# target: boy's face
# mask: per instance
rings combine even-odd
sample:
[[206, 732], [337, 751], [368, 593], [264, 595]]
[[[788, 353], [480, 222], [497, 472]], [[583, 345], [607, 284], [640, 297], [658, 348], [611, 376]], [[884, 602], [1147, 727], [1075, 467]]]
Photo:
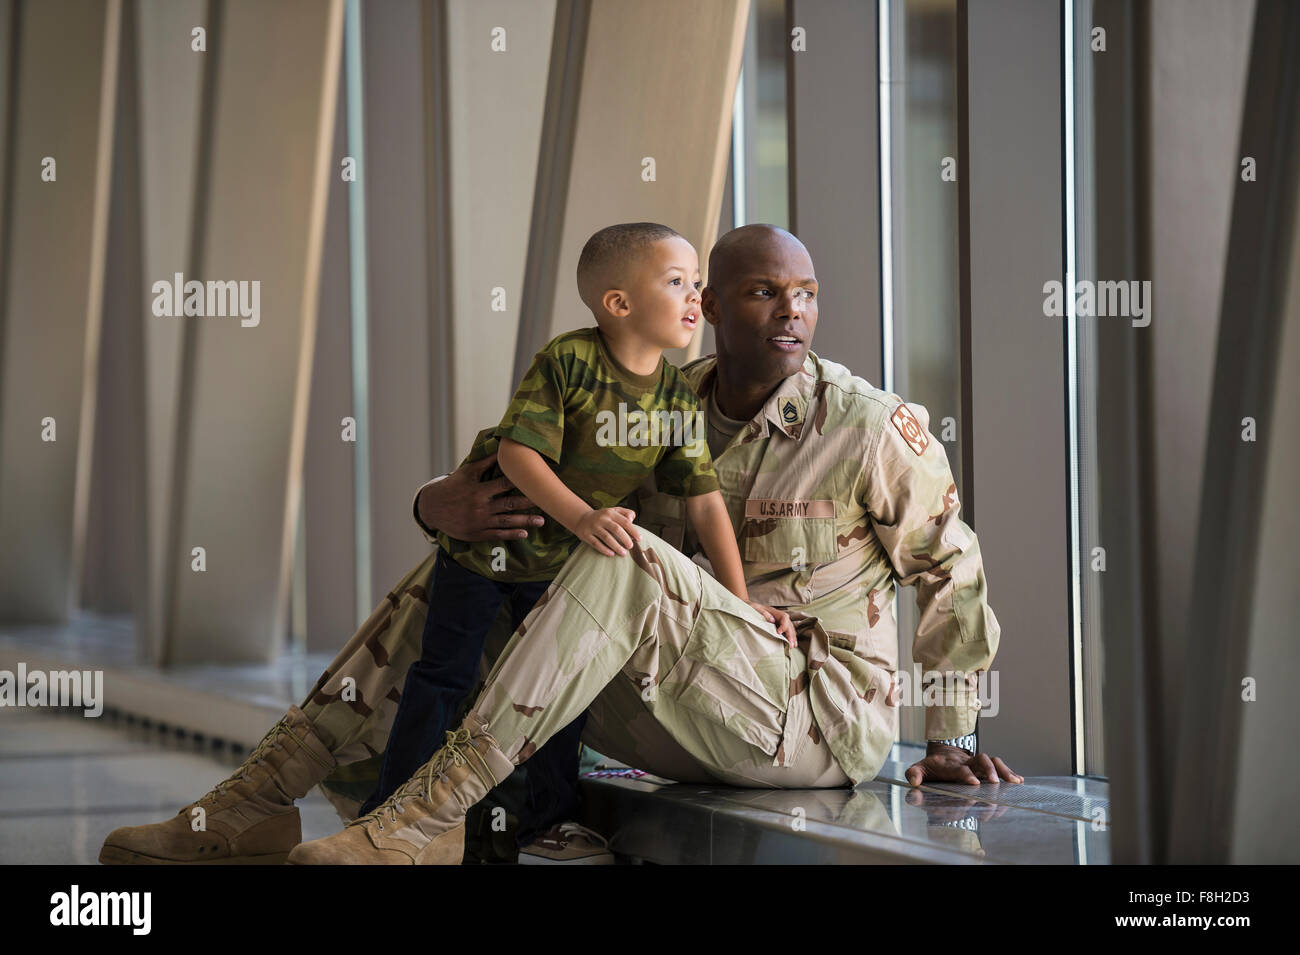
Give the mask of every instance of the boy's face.
[[682, 348], [688, 345], [701, 321], [701, 299], [698, 255], [690, 243], [679, 237], [669, 237], [654, 243], [636, 263], [628, 292], [628, 303], [631, 309], [624, 321], [632, 332], [644, 340], [661, 348]]

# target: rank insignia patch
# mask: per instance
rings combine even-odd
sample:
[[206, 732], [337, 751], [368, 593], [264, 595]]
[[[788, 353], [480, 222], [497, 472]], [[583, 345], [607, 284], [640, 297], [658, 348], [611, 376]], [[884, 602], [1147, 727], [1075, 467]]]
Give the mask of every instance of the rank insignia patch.
[[798, 409], [793, 400], [788, 399], [782, 404], [781, 415], [783, 420], [787, 423], [792, 423], [798, 420], [799, 416]]
[[912, 450], [919, 456], [928, 448], [928, 438], [915, 417], [905, 403], [898, 406], [891, 416], [891, 421]]

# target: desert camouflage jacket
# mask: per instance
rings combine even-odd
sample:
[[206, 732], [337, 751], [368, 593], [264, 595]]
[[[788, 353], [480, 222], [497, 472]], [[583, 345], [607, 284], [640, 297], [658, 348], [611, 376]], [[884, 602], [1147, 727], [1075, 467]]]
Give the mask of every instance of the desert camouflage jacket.
[[[877, 771], [893, 743], [900, 695], [893, 678], [897, 668], [896, 584], [914, 585], [919, 616], [912, 654], [923, 674], [939, 674], [953, 693], [922, 693], [926, 705], [926, 739], [953, 738], [973, 731], [978, 710], [977, 679], [995, 655], [1001, 629], [989, 605], [977, 536], [960, 518], [956, 486], [942, 444], [929, 432], [927, 411], [852, 375], [846, 368], [810, 353], [802, 370], [782, 383], [753, 420], [738, 432], [714, 463], [740, 546], [751, 599], [818, 618], [829, 646], [808, 648], [808, 687], [818, 723], [843, 766]], [[696, 550], [680, 498], [646, 493], [637, 522], [690, 553]], [[687, 365], [683, 370], [703, 399], [712, 389], [716, 359], [711, 355]]]

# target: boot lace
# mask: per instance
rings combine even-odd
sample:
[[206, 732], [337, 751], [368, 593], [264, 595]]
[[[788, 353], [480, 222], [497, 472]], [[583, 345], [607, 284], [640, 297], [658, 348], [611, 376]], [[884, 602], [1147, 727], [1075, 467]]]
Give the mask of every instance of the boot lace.
[[592, 830], [575, 822], [563, 822], [557, 828], [561, 836], [570, 836], [580, 835], [601, 846], [608, 848], [608, 842], [606, 838]]
[[226, 790], [240, 780], [246, 781], [250, 780], [252, 770], [266, 759], [272, 751], [281, 751], [285, 748], [281, 736], [287, 735], [298, 743], [300, 749], [304, 749], [311, 757], [324, 766], [329, 765], [307, 746], [304, 739], [297, 736], [293, 731], [287, 715], [277, 722], [239, 767], [225, 780], [219, 783], [197, 802], [214, 802], [220, 797], [225, 795]]
[[386, 815], [390, 823], [397, 824], [397, 815], [404, 812], [404, 803], [409, 799], [419, 797], [431, 802], [433, 786], [439, 780], [451, 783], [446, 771], [453, 765], [468, 766], [487, 790], [495, 786], [497, 782], [482, 755], [472, 744], [472, 735], [469, 729], [447, 730], [445, 743], [424, 766], [386, 800], [370, 812], [350, 822], [348, 826], [362, 825], [372, 820], [376, 822], [379, 830], [384, 830], [383, 819]]

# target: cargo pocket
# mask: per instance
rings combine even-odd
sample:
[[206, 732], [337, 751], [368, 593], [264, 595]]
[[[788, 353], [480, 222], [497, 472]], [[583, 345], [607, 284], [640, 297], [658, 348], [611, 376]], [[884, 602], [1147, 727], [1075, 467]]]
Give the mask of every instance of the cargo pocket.
[[790, 665], [786, 640], [758, 613], [710, 578], [705, 579], [700, 610], [682, 653], [662, 679], [658, 690], [682, 705], [772, 756], [777, 752], [783, 737], [790, 690]]

